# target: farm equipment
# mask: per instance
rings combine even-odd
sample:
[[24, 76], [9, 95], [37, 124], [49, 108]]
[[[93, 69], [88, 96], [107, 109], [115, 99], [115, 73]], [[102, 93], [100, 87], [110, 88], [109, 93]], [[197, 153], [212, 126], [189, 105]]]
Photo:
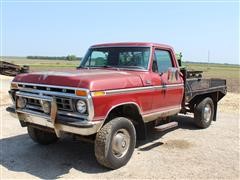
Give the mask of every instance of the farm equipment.
[[15, 76], [21, 73], [28, 73], [29, 71], [29, 66], [23, 65], [25, 66], [20, 66], [15, 64], [3, 61], [0, 61], [0, 74], [8, 76]]

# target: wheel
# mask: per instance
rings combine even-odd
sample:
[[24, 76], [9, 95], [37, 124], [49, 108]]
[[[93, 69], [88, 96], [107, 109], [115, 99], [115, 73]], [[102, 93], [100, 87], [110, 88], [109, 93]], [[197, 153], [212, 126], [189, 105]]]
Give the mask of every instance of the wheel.
[[53, 133], [45, 131], [35, 128], [31, 126], [28, 126], [27, 129], [28, 129], [28, 133], [32, 140], [40, 144], [45, 145], [51, 144], [57, 142], [59, 138], [57, 137], [55, 133]]
[[194, 119], [197, 126], [201, 128], [205, 128], [209, 127], [213, 119], [214, 113], [214, 104], [211, 98], [208, 97], [204, 99], [195, 107], [194, 115]]
[[101, 130], [97, 133], [95, 141], [95, 155], [98, 162], [102, 165], [106, 167], [111, 169], [115, 169], [119, 168], [123, 166], [128, 162], [131, 157], [135, 147], [136, 143], [136, 134], [134, 126], [130, 120], [126, 118], [122, 117], [117, 117], [119, 118], [115, 118], [103, 126]]

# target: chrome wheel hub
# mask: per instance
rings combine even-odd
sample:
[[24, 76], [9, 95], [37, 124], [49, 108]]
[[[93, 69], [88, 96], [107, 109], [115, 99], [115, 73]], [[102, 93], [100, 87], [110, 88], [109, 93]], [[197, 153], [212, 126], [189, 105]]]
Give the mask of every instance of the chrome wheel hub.
[[210, 104], [207, 104], [204, 109], [204, 120], [205, 122], [209, 122], [211, 118], [212, 112]]
[[112, 141], [112, 151], [114, 156], [118, 158], [120, 158], [124, 156], [127, 152], [129, 148], [130, 144], [130, 136], [127, 130], [123, 129], [119, 129], [114, 135]]

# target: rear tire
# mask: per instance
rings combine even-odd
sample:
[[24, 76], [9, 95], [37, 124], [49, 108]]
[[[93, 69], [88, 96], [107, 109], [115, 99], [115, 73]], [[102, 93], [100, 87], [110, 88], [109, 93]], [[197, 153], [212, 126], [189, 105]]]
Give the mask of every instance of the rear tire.
[[95, 142], [95, 155], [98, 162], [102, 165], [108, 168], [112, 169], [116, 169], [121, 167], [125, 165], [130, 159], [134, 150], [136, 143], [136, 134], [134, 126], [130, 120], [126, 118], [122, 117], [117, 117], [119, 118], [115, 118], [103, 126], [102, 128], [97, 134]]
[[214, 104], [212, 99], [208, 97], [204, 99], [195, 107], [194, 114], [194, 118], [196, 125], [200, 128], [204, 129], [209, 127], [213, 119], [214, 113]]
[[55, 133], [44, 131], [37, 128], [31, 127], [33, 126], [28, 126], [27, 128], [29, 136], [30, 136], [32, 140], [38, 143], [43, 145], [47, 145], [57, 142], [59, 138], [57, 137]]

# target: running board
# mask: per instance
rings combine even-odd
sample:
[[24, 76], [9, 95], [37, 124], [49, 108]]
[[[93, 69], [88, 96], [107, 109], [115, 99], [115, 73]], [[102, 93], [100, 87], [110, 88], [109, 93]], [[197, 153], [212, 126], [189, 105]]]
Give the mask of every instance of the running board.
[[157, 131], [161, 131], [159, 132], [164, 131], [178, 126], [178, 122], [171, 122], [166, 124], [165, 124], [154, 127], [154, 129]]

